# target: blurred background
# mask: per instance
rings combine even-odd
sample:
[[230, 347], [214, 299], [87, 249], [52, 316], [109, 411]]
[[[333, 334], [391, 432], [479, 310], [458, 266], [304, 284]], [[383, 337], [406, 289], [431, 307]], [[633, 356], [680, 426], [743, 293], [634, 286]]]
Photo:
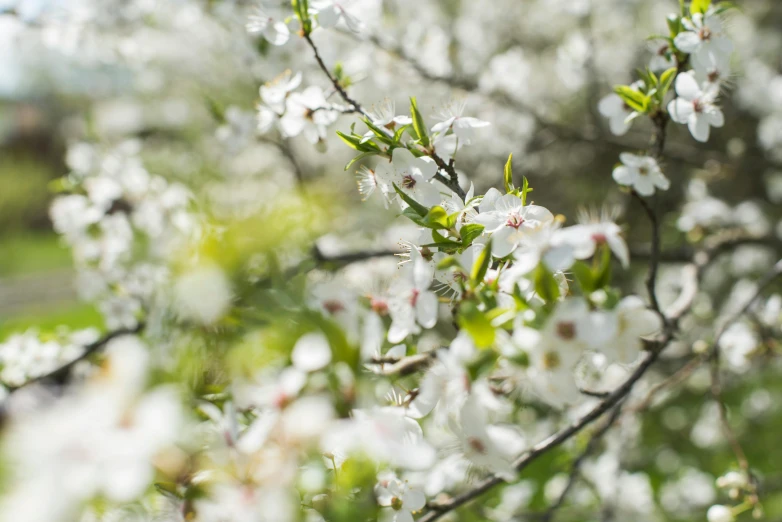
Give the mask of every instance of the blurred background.
[[[303, 72], [303, 85], [329, 86], [306, 47], [295, 34], [280, 48], [246, 33], [244, 26], [256, 3], [233, 0], [0, 0], [0, 340], [24, 328], [104, 327], [100, 310], [78, 297], [71, 254], [52, 227], [47, 209], [79, 159], [77, 144], [87, 141], [107, 150], [133, 139], [148, 171], [188, 186], [205, 212], [215, 216], [240, 215], [302, 183], [342, 208], [318, 243], [322, 252], [396, 248], [404, 235], [393, 211], [386, 210], [378, 198], [362, 203], [351, 171], [343, 171], [352, 154], [334, 134], [350, 127], [351, 115], [341, 116], [320, 148], [303, 138], [256, 134], [255, 108], [259, 86], [289, 69]], [[535, 201], [575, 222], [581, 212], [609, 212], [626, 225], [628, 242], [638, 252], [648, 244], [649, 230], [642, 211], [614, 184], [610, 174], [620, 152], [646, 149], [651, 129], [640, 121], [624, 136], [613, 136], [596, 106], [615, 84], [630, 84], [659, 49], [662, 41], [645, 38], [667, 33], [666, 15], [679, 9], [677, 1], [609, 0], [430, 0], [354, 0], [349, 7], [365, 24], [357, 34], [343, 28], [313, 34], [327, 65], [340, 64], [352, 83], [351, 92], [367, 107], [389, 98], [405, 114], [409, 96], [415, 96], [431, 125], [444, 103], [455, 98], [465, 104], [465, 113], [493, 123], [458, 159], [457, 166], [479, 193], [501, 183], [502, 167], [512, 151], [515, 172], [529, 177]], [[718, 227], [740, 226], [760, 236], [782, 238], [782, 1], [745, 0], [727, 15], [726, 28], [736, 47], [731, 76], [721, 100], [727, 123], [707, 144], [697, 144], [684, 127], [671, 125], [663, 168], [673, 186], [656, 201], [663, 218], [663, 248], [674, 253]], [[635, 467], [648, 473], [657, 498], [679, 516], [713, 502], [712, 478], [695, 469], [711, 470], [716, 477], [732, 465], [731, 452], [695, 420], [715, 414], [701, 409], [698, 383], [674, 407], [654, 412], [642, 425], [646, 450], [630, 456]], [[779, 445], [781, 385], [762, 372], [731, 390], [727, 399], [747, 413], [748, 458], [780, 488], [782, 449]], [[730, 253], [707, 280], [714, 299], [702, 304], [694, 328], [711, 326], [716, 313], [735, 299], [735, 281], [758, 274], [781, 253], [772, 246], [747, 246]], [[663, 294], [674, 298], [680, 265], [673, 263], [662, 271]], [[618, 283], [642, 290], [643, 256]], [[782, 499], [769, 484], [767, 511], [782, 516]], [[265, 10], [290, 9], [287, 3], [266, 2]]]

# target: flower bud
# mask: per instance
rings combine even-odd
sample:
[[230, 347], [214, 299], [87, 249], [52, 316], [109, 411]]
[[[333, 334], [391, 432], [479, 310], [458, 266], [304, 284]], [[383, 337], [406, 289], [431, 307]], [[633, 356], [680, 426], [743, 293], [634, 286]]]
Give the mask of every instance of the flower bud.
[[722, 505], [714, 505], [709, 508], [707, 514], [707, 518], [708, 522], [734, 522], [734, 517], [732, 511], [729, 507]]

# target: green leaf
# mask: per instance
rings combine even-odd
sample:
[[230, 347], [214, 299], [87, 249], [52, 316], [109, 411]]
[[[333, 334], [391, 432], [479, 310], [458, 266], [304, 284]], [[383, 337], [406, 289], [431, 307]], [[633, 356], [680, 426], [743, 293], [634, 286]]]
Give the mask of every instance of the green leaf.
[[589, 266], [582, 261], [576, 261], [571, 268], [571, 270], [579, 284], [584, 294], [588, 294], [596, 290], [594, 274]]
[[530, 188], [529, 183], [526, 177], [523, 177], [523, 184], [520, 197], [522, 202], [522, 205], [526, 205], [527, 197], [528, 193], [534, 191], [532, 190], [534, 189]]
[[409, 124], [401, 126], [395, 131], [393, 139], [394, 143], [397, 144], [400, 142], [402, 136], [406, 130], [407, 130], [412, 126]]
[[619, 85], [614, 88], [615, 91], [632, 109], [641, 113], [646, 113], [649, 105], [649, 97], [642, 93], [626, 85]]
[[424, 220], [424, 218], [417, 213], [416, 210], [411, 207], [407, 207], [401, 214], [406, 217], [418, 225], [422, 227], [426, 227]]
[[690, 7], [690, 14], [693, 15], [697, 13], [705, 13], [709, 8], [711, 4], [711, 0], [692, 0]]
[[365, 158], [370, 157], [374, 155], [377, 155], [377, 152], [373, 151], [366, 151], [368, 152], [363, 152], [352, 159], [348, 163], [345, 167], [344, 170], [346, 171], [353, 165], [357, 162]]
[[348, 135], [340, 131], [336, 131], [338, 136], [342, 139], [343, 142], [353, 149], [362, 152], [373, 152], [380, 153], [381, 151], [379, 147], [371, 141], [367, 142], [361, 143], [363, 136], [354, 134]]
[[308, 35], [312, 32], [312, 21], [310, 18], [308, 0], [292, 0], [292, 4], [293, 10], [301, 24], [303, 34]]
[[478, 348], [483, 349], [491, 347], [494, 343], [496, 332], [489, 320], [473, 301], [468, 301], [461, 304], [457, 320], [459, 326], [469, 333]]
[[447, 256], [439, 261], [435, 267], [439, 270], [447, 270], [447, 269], [459, 266], [457, 259], [453, 256]]
[[661, 102], [666, 95], [670, 88], [676, 76], [677, 70], [676, 66], [669, 69], [663, 72], [660, 78], [660, 86], [658, 92], [658, 97]]
[[504, 184], [506, 193], [512, 193], [514, 190], [512, 170], [512, 152], [508, 159], [504, 169]]
[[424, 120], [417, 107], [417, 102], [415, 97], [410, 97], [411, 105], [411, 117], [413, 121], [413, 127], [421, 144], [425, 147], [429, 147], [430, 141], [429, 142], [428, 132]]
[[471, 270], [471, 280], [474, 286], [476, 286], [482, 282], [491, 264], [492, 257], [491, 254], [491, 241], [490, 239], [486, 246], [478, 256]]
[[366, 117], [363, 121], [372, 132], [376, 135], [379, 140], [388, 145], [393, 145], [394, 143], [393, 139], [389, 136], [388, 132], [380, 128], [375, 125]]
[[607, 286], [610, 284], [611, 276], [611, 250], [605, 245], [600, 246], [600, 254], [599, 264], [594, 272], [595, 285], [595, 289], [599, 289]]
[[440, 206], [434, 206], [429, 210], [424, 218], [425, 226], [434, 229], [443, 229], [447, 230], [451, 227], [448, 226], [448, 213]]
[[480, 224], [472, 223], [461, 226], [460, 233], [464, 245], [468, 246], [478, 237], [483, 233], [485, 227]]
[[534, 280], [536, 293], [548, 303], [552, 303], [560, 296], [559, 285], [551, 272], [545, 267], [543, 263], [540, 263], [534, 273]]
[[670, 32], [671, 39], [675, 38], [682, 30], [681, 17], [675, 14], [672, 14], [667, 17], [666, 21]]

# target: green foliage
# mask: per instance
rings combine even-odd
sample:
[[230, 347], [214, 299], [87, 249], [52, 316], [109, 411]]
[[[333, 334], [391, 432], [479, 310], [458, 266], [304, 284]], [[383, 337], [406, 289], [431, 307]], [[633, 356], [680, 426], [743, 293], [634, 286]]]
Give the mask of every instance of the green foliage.
[[462, 242], [465, 247], [470, 245], [477, 238], [483, 233], [485, 227], [483, 225], [475, 223], [470, 223], [462, 226], [459, 232], [461, 236]]
[[534, 280], [535, 290], [538, 295], [548, 303], [552, 303], [558, 299], [560, 295], [559, 285], [551, 272], [545, 267], [543, 263], [540, 263], [534, 273]]
[[703, 13], [707, 12], [711, 4], [711, 0], [692, 0], [690, 7], [690, 14]]
[[614, 88], [614, 90], [628, 106], [639, 113], [646, 114], [649, 108], [650, 102], [651, 100], [649, 96], [626, 85], [619, 85]]
[[457, 320], [460, 327], [469, 333], [477, 347], [483, 349], [491, 347], [494, 342], [496, 333], [494, 328], [489, 320], [484, 313], [480, 310], [475, 302], [471, 301], [465, 301], [459, 308]]
[[304, 35], [309, 35], [312, 30], [312, 21], [309, 12], [309, 0], [292, 0], [292, 5], [294, 13], [301, 23], [301, 30]]
[[512, 168], [512, 160], [513, 154], [511, 153], [508, 158], [507, 162], [504, 169], [504, 185], [506, 193], [512, 193], [514, 190]]
[[430, 140], [428, 135], [428, 131], [423, 118], [417, 106], [417, 102], [415, 96], [410, 98], [411, 105], [410, 110], [413, 123], [413, 128], [415, 132], [417, 140], [420, 142], [423, 147], [427, 148], [430, 144]]

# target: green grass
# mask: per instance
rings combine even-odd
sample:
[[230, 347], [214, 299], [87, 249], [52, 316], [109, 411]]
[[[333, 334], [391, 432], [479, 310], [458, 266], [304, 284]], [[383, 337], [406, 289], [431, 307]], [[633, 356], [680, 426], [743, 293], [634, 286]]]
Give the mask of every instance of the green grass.
[[19, 232], [4, 236], [0, 236], [0, 277], [9, 277], [66, 268], [72, 266], [70, 250], [61, 244], [57, 235], [51, 231]]
[[10, 334], [22, 332], [33, 327], [42, 332], [53, 331], [60, 326], [65, 326], [72, 330], [93, 327], [103, 330], [104, 326], [102, 317], [94, 305], [77, 302], [66, 304], [61, 304], [54, 307], [39, 307], [22, 310], [14, 316], [0, 319], [0, 341], [5, 340]]

